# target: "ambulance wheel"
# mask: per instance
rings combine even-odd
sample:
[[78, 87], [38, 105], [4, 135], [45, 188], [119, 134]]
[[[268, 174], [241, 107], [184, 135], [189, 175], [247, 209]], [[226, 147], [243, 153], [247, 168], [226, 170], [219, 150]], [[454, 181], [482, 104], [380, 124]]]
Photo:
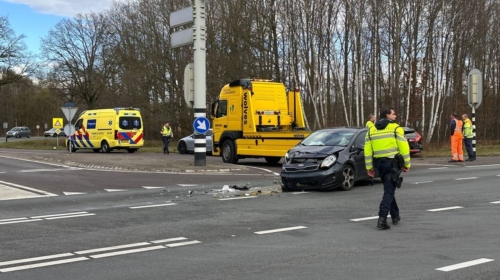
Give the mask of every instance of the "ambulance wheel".
[[187, 152], [187, 146], [185, 142], [183, 141], [182, 141], [178, 143], [178, 145], [177, 149], [180, 155], [181, 154], [186, 154]]
[[71, 151], [70, 150], [69, 140], [67, 143], [67, 147], [68, 151], [69, 151], [72, 152], [76, 152], [76, 149], [74, 145], [71, 146]]
[[277, 164], [280, 160], [282, 158], [278, 157], [264, 157], [267, 163], [272, 164]]
[[137, 151], [137, 149], [131, 148], [126, 150], [129, 152], [127, 153], [133, 153]]
[[107, 141], [103, 141], [101, 144], [101, 149], [103, 153], [110, 153], [111, 150]]
[[234, 142], [231, 140], [225, 140], [222, 146], [222, 158], [224, 163], [230, 163], [235, 164], [238, 162], [238, 158], [236, 154], [236, 150]]
[[93, 152], [96, 153], [100, 152], [101, 149], [93, 149]]

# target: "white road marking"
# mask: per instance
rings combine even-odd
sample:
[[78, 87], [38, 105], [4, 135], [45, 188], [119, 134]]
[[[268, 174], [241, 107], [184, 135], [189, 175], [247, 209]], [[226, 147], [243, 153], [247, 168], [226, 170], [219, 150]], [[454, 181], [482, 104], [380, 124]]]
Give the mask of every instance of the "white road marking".
[[494, 259], [490, 259], [482, 258], [480, 259], [474, 260], [457, 264], [439, 268], [435, 269], [437, 270], [447, 272], [459, 269], [468, 267], [485, 263], [494, 261]]
[[127, 191], [124, 189], [104, 189], [105, 191], [110, 192], [114, 192]]
[[234, 200], [245, 199], [254, 198], [257, 196], [248, 196], [244, 197], [239, 197], [229, 198], [225, 198], [217, 199], [221, 201], [230, 200]]
[[0, 172], [0, 174], [5, 174], [7, 172]]
[[160, 207], [165, 206], [178, 205], [175, 203], [168, 203], [166, 204], [149, 205], [140, 206], [128, 207], [131, 209], [140, 209], [145, 208]]
[[[370, 220], [378, 219], [380, 217], [378, 216], [373, 216], [369, 217], [359, 218], [354, 219], [350, 219], [350, 221], [356, 222]], [[391, 217], [390, 214], [386, 217], [389, 218]]]
[[91, 255], [90, 257], [94, 259], [108, 257], [120, 255], [136, 253], [154, 250], [162, 249], [167, 248], [161, 245], [159, 245], [157, 246], [147, 247], [138, 249], [134, 249], [109, 253], [100, 254], [96, 255]]
[[433, 167], [435, 168], [430, 168], [428, 169], [437, 170], [442, 169], [446, 169], [449, 167]]
[[42, 221], [42, 219], [30, 219], [28, 220], [23, 220], [15, 221], [5, 222], [1, 222], [0, 225], [5, 224], [23, 223], [28, 222]]
[[9, 272], [23, 270], [35, 268], [50, 266], [61, 264], [76, 262], [81, 261], [88, 260], [88, 258], [84, 257], [79, 257], [77, 258], [67, 259], [56, 261], [41, 263], [34, 264], [21, 266], [13, 267], [2, 269], [0, 269], [0, 272]]
[[291, 194], [306, 194], [310, 192], [308, 192], [294, 192]]
[[79, 170], [82, 168], [78, 168], [64, 165], [58, 164], [50, 163], [39, 161], [26, 159], [20, 158], [11, 157], [2, 155], [0, 155], [0, 157], [17, 160], [29, 162], [37, 163], [45, 165], [55, 166], [59, 167], [63, 167], [75, 170]]
[[68, 216], [63, 216], [47, 218], [44, 219], [48, 220], [63, 219], [70, 218], [81, 217], [88, 216], [92, 216], [97, 215], [93, 213], [89, 213], [87, 214], [83, 214]]
[[301, 229], [305, 229], [308, 227], [302, 226], [296, 226], [298, 227], [293, 227], [285, 228], [270, 230], [255, 232], [253, 233], [261, 235], [263, 234], [267, 234], [280, 232], [296, 230]]
[[25, 173], [30, 173], [43, 172], [60, 171], [66, 171], [71, 169], [28, 169], [26, 170], [20, 170], [16, 172]]
[[24, 263], [50, 259], [60, 258], [64, 257], [73, 256], [75, 255], [71, 253], [64, 253], [62, 254], [50, 255], [38, 257], [23, 259], [8, 261], [4, 262], [0, 262], [0, 266], [4, 266], [8, 265]]
[[151, 243], [155, 244], [166, 243], [176, 241], [185, 240], [188, 238], [182, 237], [176, 237], [178, 238], [174, 238], [159, 240], [151, 241]]
[[414, 182], [410, 184], [421, 184], [430, 183], [434, 181], [422, 181], [420, 182]]
[[474, 165], [466, 166], [464, 167], [471, 168], [476, 168], [489, 167], [500, 166], [500, 164], [489, 164], [487, 165]]
[[142, 188], [149, 189], [162, 189], [167, 187], [163, 187], [151, 186], [142, 186]]
[[433, 212], [444, 211], [449, 210], [460, 209], [464, 207], [458, 206], [454, 206], [452, 207], [441, 208], [435, 209], [430, 209], [426, 211]]
[[27, 220], [29, 218], [25, 217], [20, 217], [22, 218], [16, 218], [4, 219], [0, 220], [0, 222], [15, 221], [23, 220]]
[[87, 193], [79, 192], [63, 192], [64, 195], [76, 195], [85, 194]]
[[494, 201], [496, 202], [491, 202], [489, 203], [496, 204], [500, 204], [500, 201]]
[[166, 247], [170, 248], [183, 246], [196, 244], [203, 243], [200, 241], [195, 240], [193, 241], [189, 241], [185, 242], [175, 243], [164, 245]]
[[465, 178], [457, 178], [454, 180], [467, 180], [476, 179], [479, 177], [469, 177]]
[[37, 216], [29, 217], [33, 219], [34, 219], [55, 217], [61, 216], [76, 215], [82, 214], [86, 214], [89, 212], [73, 212], [71, 213], [54, 214], [50, 215]]
[[180, 186], [185, 187], [189, 187], [198, 186], [198, 184], [177, 184]]
[[272, 173], [274, 175], [279, 176], [280, 174], [268, 169], [262, 168], [251, 166], [245, 166], [245, 167], [257, 169], [265, 171], [269, 173]]
[[[57, 196], [57, 195], [52, 193], [41, 190], [36, 189], [24, 186], [17, 184], [7, 182], [3, 181], [0, 181], [0, 184], [2, 184], [8, 187], [12, 187], [30, 192], [37, 194], [40, 194], [47, 196]], [[40, 195], [38, 195], [39, 198]]]
[[117, 246], [110, 247], [106, 247], [94, 249], [79, 251], [73, 253], [80, 255], [85, 254], [97, 253], [100, 252], [116, 250], [117, 249], [121, 249], [135, 247], [151, 245], [150, 244], [149, 242], [140, 242], [142, 243], [137, 243], [121, 245]]

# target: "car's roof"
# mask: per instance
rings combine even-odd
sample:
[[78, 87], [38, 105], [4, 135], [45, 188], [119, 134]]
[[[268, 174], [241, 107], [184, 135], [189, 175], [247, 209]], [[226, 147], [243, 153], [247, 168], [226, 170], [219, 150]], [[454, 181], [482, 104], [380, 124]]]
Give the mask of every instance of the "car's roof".
[[355, 132], [361, 130], [367, 130], [367, 128], [363, 127], [332, 127], [330, 128], [326, 128], [318, 130], [316, 131], [344, 131]]

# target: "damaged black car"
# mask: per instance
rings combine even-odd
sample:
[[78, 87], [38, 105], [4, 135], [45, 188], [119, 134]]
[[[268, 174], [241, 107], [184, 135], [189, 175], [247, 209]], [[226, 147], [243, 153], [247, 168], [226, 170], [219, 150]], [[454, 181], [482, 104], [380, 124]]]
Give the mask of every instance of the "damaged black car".
[[364, 160], [364, 153], [365, 137], [368, 130], [365, 128], [332, 128], [319, 130], [314, 132], [286, 153], [280, 176], [282, 181], [282, 191], [303, 190], [329, 190], [337, 188], [347, 191], [352, 189], [356, 182], [371, 179], [367, 173]]

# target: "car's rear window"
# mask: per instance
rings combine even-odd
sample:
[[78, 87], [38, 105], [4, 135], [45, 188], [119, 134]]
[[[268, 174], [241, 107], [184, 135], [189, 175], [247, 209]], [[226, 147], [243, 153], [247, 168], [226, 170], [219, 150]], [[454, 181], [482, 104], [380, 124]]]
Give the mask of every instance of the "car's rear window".
[[132, 130], [133, 129], [140, 129], [141, 127], [141, 118], [139, 117], [132, 117], [126, 116], [128, 117], [120, 117], [119, 120], [119, 125], [120, 129]]

